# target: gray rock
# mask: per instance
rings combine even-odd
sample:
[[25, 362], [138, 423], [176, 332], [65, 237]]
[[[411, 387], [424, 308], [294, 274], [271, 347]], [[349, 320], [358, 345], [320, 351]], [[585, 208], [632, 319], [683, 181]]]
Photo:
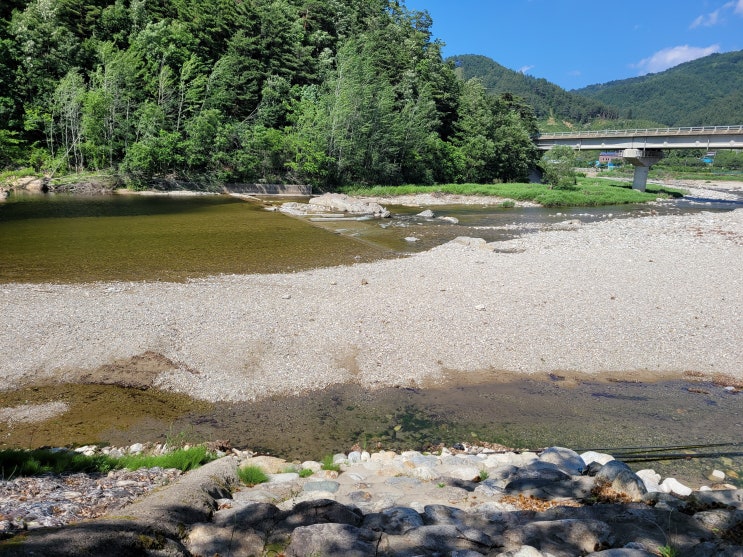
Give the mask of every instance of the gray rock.
[[743, 509], [743, 489], [738, 489], [736, 490], [716, 490], [695, 492], [690, 501], [696, 501], [702, 504], [721, 504], [732, 508]]
[[496, 557], [545, 557], [544, 554], [535, 548], [530, 546], [523, 546], [519, 548], [509, 551], [502, 553], [498, 553]]
[[638, 549], [626, 548], [618, 548], [616, 549], [610, 549], [588, 554], [588, 557], [654, 557], [656, 554], [646, 551]]
[[712, 510], [697, 512], [692, 517], [705, 527], [711, 530], [717, 530], [721, 531], [730, 528], [734, 523], [733, 515], [732, 511], [721, 509], [714, 509]]
[[245, 530], [254, 530], [264, 532], [272, 529], [277, 522], [286, 516], [274, 505], [266, 503], [254, 503], [230, 509], [224, 509], [214, 514], [213, 522], [216, 527], [230, 527], [236, 525]]
[[562, 471], [573, 476], [582, 474], [586, 468], [586, 464], [578, 453], [570, 449], [562, 447], [550, 447], [541, 453], [539, 457], [539, 461], [553, 464]]
[[444, 216], [442, 217], [438, 217], [438, 221], [439, 220], [453, 224], [457, 224], [459, 223], [459, 219], [449, 216]]
[[310, 491], [322, 491], [326, 492], [333, 493], [337, 492], [340, 486], [339, 482], [330, 480], [323, 480], [319, 481], [313, 481], [305, 483], [303, 487], [303, 491], [309, 492]]
[[223, 527], [212, 524], [197, 524], [191, 529], [186, 542], [187, 549], [194, 555], [246, 555], [261, 555], [265, 546], [263, 537], [254, 532], [244, 530], [233, 527]]
[[422, 482], [418, 479], [407, 477], [393, 477], [385, 481], [385, 484], [394, 487], [401, 488], [399, 489], [408, 488], [416, 488], [421, 486]]
[[536, 521], [517, 528], [507, 530], [504, 534], [504, 539], [507, 543], [506, 548], [519, 547], [525, 545], [530, 545], [544, 552], [552, 553], [558, 556], [570, 556], [579, 555], [601, 550], [613, 546], [614, 537], [608, 524], [602, 521], [587, 519], [583, 520], [571, 519], [551, 521]]
[[461, 525], [466, 518], [466, 514], [463, 510], [443, 505], [426, 505], [424, 509], [423, 518], [426, 524], [448, 524]]
[[597, 482], [612, 483], [619, 473], [623, 471], [631, 471], [628, 465], [620, 461], [612, 460], [601, 467], [601, 468], [595, 476]]
[[476, 530], [468, 530], [462, 531], [451, 525], [430, 525], [413, 529], [401, 536], [392, 536], [386, 535], [382, 537], [379, 549], [382, 555], [406, 556], [423, 555], [445, 555], [455, 551], [477, 551], [481, 553], [490, 549], [493, 545], [492, 540], [486, 535]]
[[412, 529], [420, 527], [424, 525], [423, 519], [419, 513], [412, 509], [407, 507], [394, 507], [380, 512], [381, 520], [381, 527], [385, 533], [397, 535], [405, 533]]
[[417, 214], [416, 216], [424, 218], [434, 218], [434, 216], [435, 216], [433, 211], [429, 209], [427, 209]]
[[361, 512], [331, 500], [324, 499], [299, 502], [287, 515], [284, 519], [276, 525], [276, 530], [284, 532], [290, 532], [299, 527], [323, 523], [335, 523], [356, 526], [360, 526], [363, 521]]
[[623, 470], [619, 472], [611, 483], [611, 488], [614, 490], [627, 496], [634, 501], [640, 501], [647, 492], [644, 482], [636, 474], [630, 470]]
[[291, 541], [285, 552], [287, 556], [298, 557], [306, 557], [312, 555], [321, 555], [325, 557], [372, 557], [377, 555], [377, 544], [380, 536], [373, 531], [344, 524], [316, 524], [297, 528], [292, 534]]

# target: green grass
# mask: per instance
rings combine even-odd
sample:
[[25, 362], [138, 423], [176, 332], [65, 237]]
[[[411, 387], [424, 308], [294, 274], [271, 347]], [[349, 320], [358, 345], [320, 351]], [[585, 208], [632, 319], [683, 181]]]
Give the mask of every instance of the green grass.
[[251, 465], [244, 467], [238, 469], [237, 473], [239, 478], [246, 486], [250, 487], [267, 482], [269, 478], [263, 470], [258, 466]]
[[18, 179], [29, 177], [37, 176], [36, 171], [32, 168], [21, 168], [23, 169], [0, 171], [0, 185], [9, 185], [13, 182]]
[[119, 464], [124, 468], [135, 470], [141, 468], [150, 468], [154, 467], [171, 468], [175, 468], [184, 471], [192, 470], [216, 458], [213, 454], [208, 451], [204, 446], [197, 446], [186, 449], [181, 449], [162, 455], [127, 455], [118, 459]]
[[126, 468], [132, 470], [155, 467], [174, 468], [186, 471], [196, 468], [216, 458], [202, 446], [182, 449], [163, 455], [129, 455], [119, 458], [115, 458], [105, 455], [88, 456], [68, 450], [56, 451], [45, 449], [28, 450], [12, 449], [0, 451], [0, 479], [6, 480], [21, 476], [32, 476], [46, 474], [54, 474], [84, 472], [89, 473], [106, 473], [114, 469]]
[[682, 195], [682, 191], [669, 188], [661, 188], [650, 185], [646, 193], [633, 190], [628, 183], [596, 178], [579, 177], [577, 187], [572, 190], [562, 190], [550, 189], [548, 185], [515, 183], [501, 184], [448, 184], [433, 186], [422, 186], [410, 185], [396, 186], [352, 187], [342, 188], [343, 193], [350, 195], [382, 196], [387, 197], [423, 193], [439, 193], [465, 195], [496, 196], [518, 201], [530, 201], [546, 207], [563, 207], [616, 205], [647, 202], [671, 196]]
[[301, 470], [300, 469], [299, 474], [300, 478], [306, 478], [313, 475], [314, 472], [310, 469], [306, 468]]
[[334, 464], [332, 455], [327, 455], [323, 458], [322, 463], [322, 469], [325, 470], [335, 471], [340, 472], [340, 464]]

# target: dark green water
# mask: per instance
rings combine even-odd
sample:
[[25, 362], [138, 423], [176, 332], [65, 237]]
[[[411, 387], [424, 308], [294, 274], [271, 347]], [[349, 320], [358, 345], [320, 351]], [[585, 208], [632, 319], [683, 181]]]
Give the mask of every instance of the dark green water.
[[392, 256], [389, 250], [345, 237], [281, 214], [267, 211], [260, 205], [226, 196], [164, 197], [124, 195], [90, 196], [25, 196], [0, 204], [0, 282], [79, 282], [117, 280], [150, 280], [181, 281], [187, 278], [218, 274], [284, 272]]

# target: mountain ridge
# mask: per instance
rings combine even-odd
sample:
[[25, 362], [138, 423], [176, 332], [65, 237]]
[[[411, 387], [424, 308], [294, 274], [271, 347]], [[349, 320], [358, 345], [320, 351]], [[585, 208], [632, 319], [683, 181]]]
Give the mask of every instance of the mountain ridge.
[[677, 65], [662, 72], [586, 86], [578, 89], [567, 90], [543, 78], [537, 78], [510, 69], [483, 55], [463, 54], [449, 57], [461, 79], [479, 78], [490, 94], [498, 95], [510, 93], [521, 97], [534, 108], [535, 113], [540, 120], [551, 118], [568, 120], [580, 124], [596, 123], [606, 125], [606, 120], [623, 128], [627, 121], [639, 120], [655, 122], [667, 126], [727, 125], [743, 122], [743, 50], [725, 53], [717, 53]]

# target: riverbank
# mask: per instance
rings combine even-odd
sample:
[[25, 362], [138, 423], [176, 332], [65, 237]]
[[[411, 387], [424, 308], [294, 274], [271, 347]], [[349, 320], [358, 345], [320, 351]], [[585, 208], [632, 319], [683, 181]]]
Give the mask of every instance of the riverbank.
[[740, 555], [743, 520], [742, 491], [727, 483], [724, 470], [711, 471], [709, 484], [696, 491], [649, 468], [633, 473], [627, 465], [607, 454], [552, 447], [539, 452], [515, 451], [502, 447], [471, 447], [460, 444], [428, 453], [354, 450], [328, 457], [327, 461], [289, 461], [239, 450], [180, 477], [174, 470], [150, 469], [95, 478], [82, 474], [58, 477], [24, 478], [0, 483], [0, 508], [7, 517], [0, 521], [0, 536], [23, 533], [0, 544], [0, 551], [8, 555], [133, 554], [148, 549], [174, 555], [262, 555], [267, 554], [345, 556], [423, 555], [564, 556]]
[[[370, 388], [394, 385], [411, 387], [498, 377], [499, 373], [580, 373], [633, 379], [678, 376], [687, 373], [730, 376], [732, 381], [743, 379], [741, 329], [743, 310], [743, 210], [724, 213], [635, 218], [586, 224], [574, 221], [510, 241], [487, 244], [473, 240], [456, 241], [407, 258], [287, 274], [218, 276], [181, 283], [118, 282], [69, 285], [0, 285], [0, 339], [0, 373], [5, 379], [4, 390], [39, 381], [79, 382], [94, 376], [114, 361], [119, 380], [166, 388], [209, 401], [253, 400], [341, 383], [356, 383]], [[142, 374], [125, 363], [146, 354], [156, 354], [169, 364]]]

